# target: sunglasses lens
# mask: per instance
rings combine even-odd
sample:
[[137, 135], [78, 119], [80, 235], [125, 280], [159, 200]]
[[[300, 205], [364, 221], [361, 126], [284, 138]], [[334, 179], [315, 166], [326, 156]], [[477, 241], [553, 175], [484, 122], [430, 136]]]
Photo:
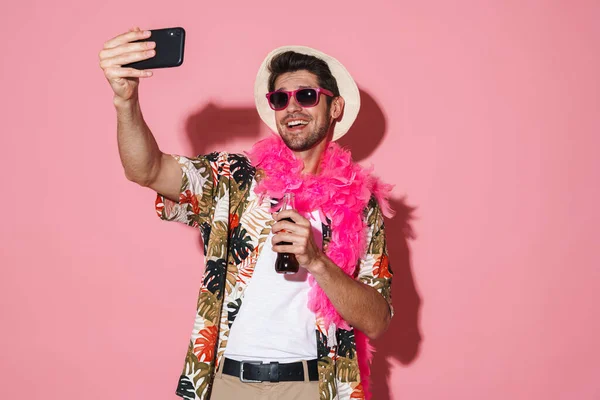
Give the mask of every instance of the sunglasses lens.
[[275, 92], [270, 95], [269, 100], [271, 107], [277, 110], [278, 110], [282, 109], [286, 107], [288, 102], [288, 94], [283, 92]]
[[316, 90], [308, 88], [299, 90], [296, 94], [296, 99], [299, 104], [304, 107], [308, 107], [313, 106], [317, 103], [318, 99], [318, 95]]

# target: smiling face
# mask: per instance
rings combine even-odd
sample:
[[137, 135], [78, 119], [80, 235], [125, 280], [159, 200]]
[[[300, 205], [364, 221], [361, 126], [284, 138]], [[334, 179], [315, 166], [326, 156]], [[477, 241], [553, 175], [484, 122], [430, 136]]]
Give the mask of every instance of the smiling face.
[[[329, 108], [325, 94], [320, 94], [319, 102], [316, 106], [304, 108], [297, 103], [294, 97], [290, 98], [288, 106], [283, 110], [275, 111], [275, 116], [278, 132], [287, 146], [292, 150], [298, 152], [310, 150], [321, 142], [328, 136], [333, 120], [339, 116], [337, 113], [338, 105], [335, 100]], [[318, 79], [315, 75], [305, 70], [298, 71], [285, 73], [279, 76], [275, 82], [275, 90], [285, 90], [290, 91], [302, 88], [319, 88]]]

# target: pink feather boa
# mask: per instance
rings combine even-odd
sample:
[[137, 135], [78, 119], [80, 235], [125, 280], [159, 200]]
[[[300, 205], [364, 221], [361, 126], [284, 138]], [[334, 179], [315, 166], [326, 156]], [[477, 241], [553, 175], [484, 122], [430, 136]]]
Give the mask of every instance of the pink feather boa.
[[[248, 154], [253, 165], [258, 169], [264, 171], [264, 175], [255, 188], [257, 195], [278, 198], [289, 192], [294, 193], [296, 210], [305, 216], [314, 210], [319, 210], [322, 221], [330, 220], [332, 235], [325, 254], [349, 276], [354, 276], [360, 258], [366, 250], [367, 225], [363, 214], [372, 194], [375, 195], [384, 215], [388, 217], [394, 216], [387, 200], [393, 185], [385, 184], [371, 174], [373, 168], [365, 169], [357, 164], [353, 163], [350, 152], [331, 141], [322, 157], [319, 175], [302, 174], [304, 166], [302, 160], [297, 159], [279, 136], [274, 134], [272, 137], [256, 143]], [[350, 329], [348, 323], [344, 321], [311, 275], [309, 281], [311, 287], [308, 308], [324, 319], [324, 325], [328, 327], [332, 323], [343, 329]], [[366, 400], [371, 398], [369, 388], [370, 364], [374, 349], [370, 344], [367, 336], [355, 329], [356, 349], [362, 385]]]

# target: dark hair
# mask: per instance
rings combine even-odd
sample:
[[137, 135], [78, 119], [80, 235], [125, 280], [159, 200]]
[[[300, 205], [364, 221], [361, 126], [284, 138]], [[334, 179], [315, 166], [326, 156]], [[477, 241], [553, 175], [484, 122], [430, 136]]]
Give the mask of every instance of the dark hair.
[[[274, 91], [276, 79], [282, 74], [296, 71], [305, 70], [315, 75], [319, 86], [332, 92], [336, 98], [340, 95], [336, 80], [326, 62], [319, 58], [312, 56], [291, 51], [287, 51], [277, 55], [270, 60], [269, 67], [270, 75], [268, 85], [269, 92]], [[332, 97], [326, 96], [328, 106], [332, 103]]]

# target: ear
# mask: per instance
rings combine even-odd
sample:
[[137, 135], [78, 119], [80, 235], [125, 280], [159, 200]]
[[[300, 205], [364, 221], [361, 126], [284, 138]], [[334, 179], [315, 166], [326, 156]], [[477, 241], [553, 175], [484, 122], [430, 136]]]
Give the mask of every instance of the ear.
[[333, 99], [330, 110], [330, 116], [333, 120], [337, 120], [342, 115], [345, 104], [345, 101], [343, 97], [339, 96]]

